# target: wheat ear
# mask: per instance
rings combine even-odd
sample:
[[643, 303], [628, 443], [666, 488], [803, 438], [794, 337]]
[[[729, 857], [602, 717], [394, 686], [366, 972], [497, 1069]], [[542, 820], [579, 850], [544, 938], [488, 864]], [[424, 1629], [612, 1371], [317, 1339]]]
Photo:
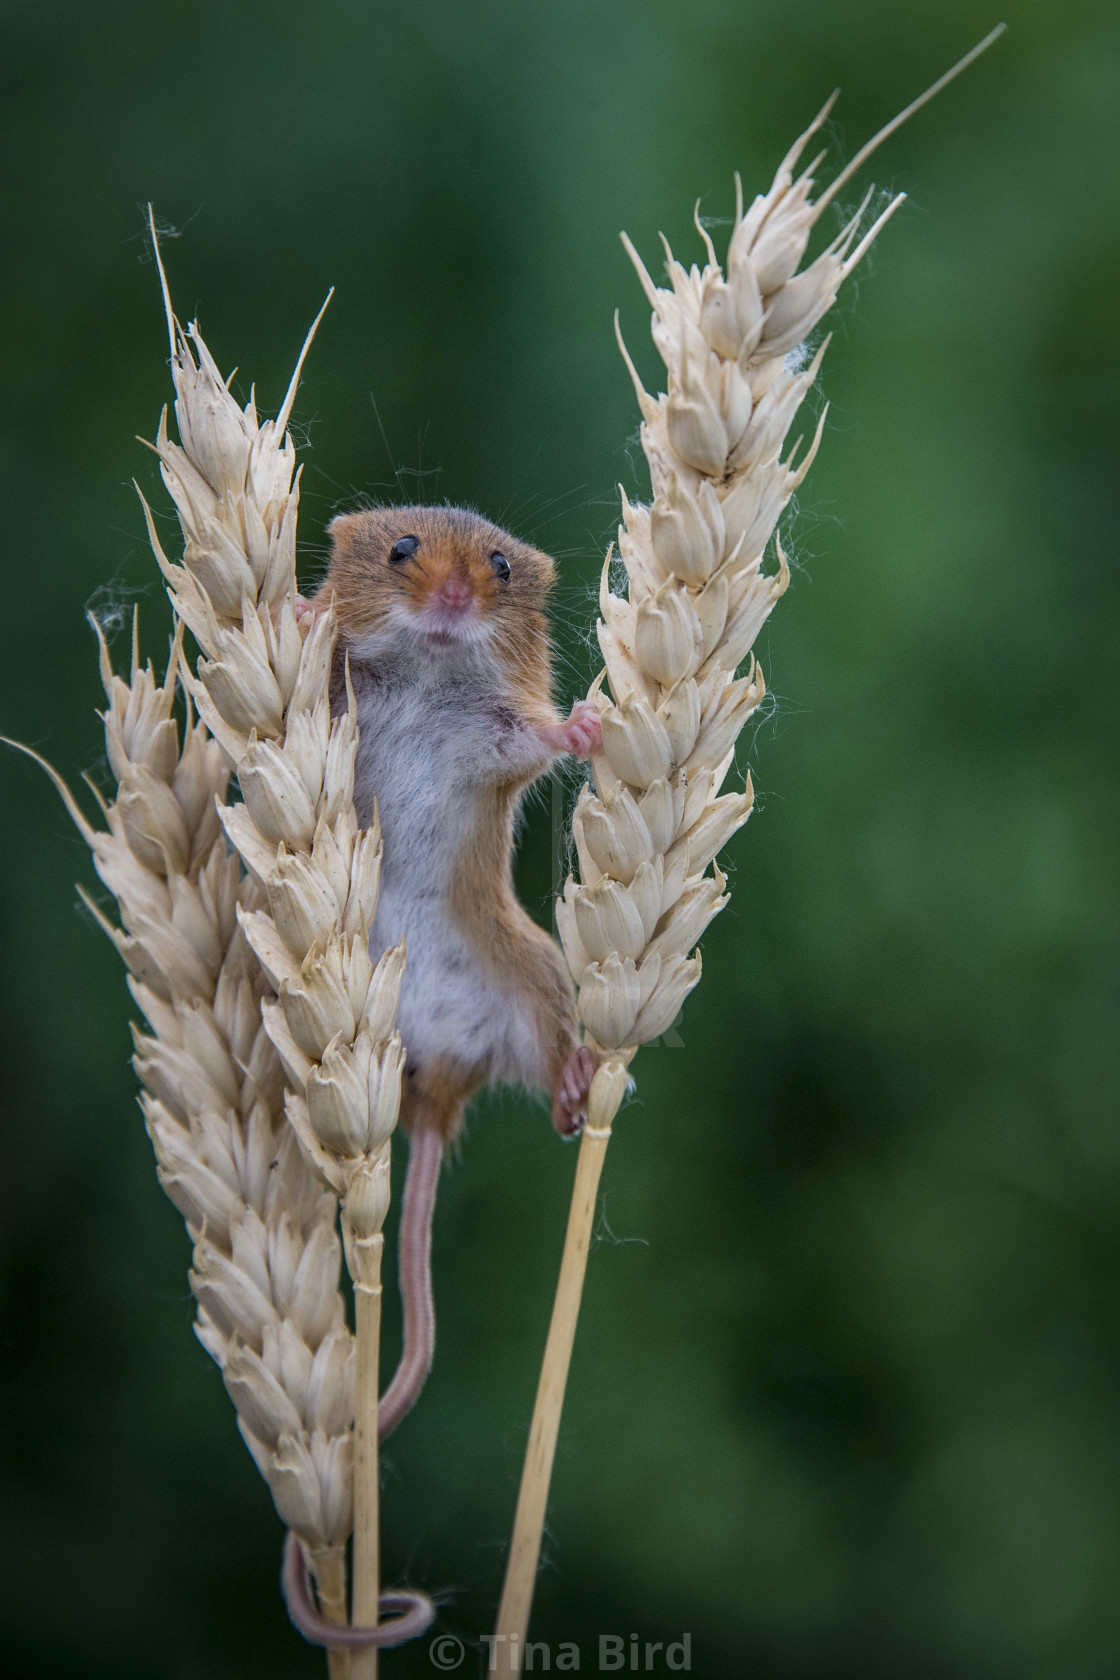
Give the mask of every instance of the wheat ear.
[[715, 856], [751, 814], [753, 786], [722, 794], [740, 732], [766, 692], [750, 647], [790, 580], [787, 559], [775, 538], [776, 569], [765, 573], [762, 560], [779, 517], [813, 463], [828, 410], [823, 409], [807, 451], [781, 452], [794, 416], [816, 378], [829, 340], [805, 364], [801, 348], [904, 196], [898, 193], [861, 234], [871, 193], [823, 252], [798, 273], [813, 227], [826, 206], [878, 143], [1002, 33], [1002, 25], [869, 143], [816, 201], [812, 196], [817, 159], [795, 175], [806, 145], [827, 119], [835, 94], [785, 157], [770, 188], [744, 212], [740, 179], [725, 268], [696, 212], [707, 265], [686, 270], [664, 243], [670, 289], [657, 287], [625, 234], [623, 240], [652, 309], [652, 337], [667, 370], [667, 391], [654, 399], [645, 390], [615, 326], [642, 413], [641, 438], [654, 492], [651, 506], [632, 506], [624, 492], [618, 542], [628, 585], [624, 597], [612, 593], [610, 554], [602, 572], [598, 637], [605, 665], [589, 694], [601, 714], [604, 745], [593, 761], [594, 787], [581, 790], [572, 825], [580, 881], [570, 876], [557, 906], [558, 925], [588, 1041], [604, 1054], [590, 1097], [554, 1311], [541, 1372], [493, 1649], [499, 1673], [520, 1673], [557, 1433], [603, 1156], [636, 1049], [667, 1031], [702, 974], [696, 942], [729, 899]]
[[106, 828], [89, 825], [58, 774], [45, 765], [93, 854], [96, 871], [118, 905], [119, 927], [81, 894], [128, 966], [130, 990], [150, 1029], [135, 1029], [135, 1067], [143, 1085], [141, 1104], [163, 1187], [184, 1216], [194, 1244], [191, 1286], [198, 1303], [197, 1336], [222, 1370], [243, 1437], [271, 1490], [279, 1513], [306, 1549], [326, 1617], [345, 1623], [345, 1547], [351, 1524], [351, 1420], [353, 1413], [353, 1351], [338, 1285], [341, 1257], [335, 1226], [335, 1198], [320, 1187], [283, 1115], [283, 1067], [261, 1023], [260, 1000], [270, 988], [237, 923], [237, 913], [256, 909], [264, 895], [228, 848], [217, 814], [230, 780], [226, 754], [188, 710], [181, 749], [173, 710], [183, 635], [178, 624], [164, 683], [139, 662], [135, 619], [129, 681], [115, 675], [96, 621], [107, 706], [102, 715], [116, 798], [100, 802]]
[[174, 606], [202, 649], [194, 674], [184, 662], [183, 682], [202, 718], [235, 767], [244, 803], [220, 811], [225, 831], [264, 898], [261, 906], [239, 912], [240, 927], [278, 996], [262, 1001], [262, 1021], [287, 1073], [286, 1113], [306, 1158], [341, 1201], [345, 1251], [355, 1287], [354, 1531], [351, 1674], [361, 1680], [376, 1674], [376, 1644], [393, 1638], [391, 1625], [379, 1637], [377, 1398], [383, 1225], [389, 1203], [391, 1138], [398, 1116], [404, 1054], [395, 1021], [404, 961], [403, 945], [388, 951], [374, 968], [368, 950], [382, 855], [376, 812], [369, 830], [359, 831], [352, 800], [358, 728], [354, 701], [332, 721], [330, 686], [335, 637], [335, 611], [297, 616], [295, 541], [299, 475], [286, 425], [313, 325], [277, 420], [259, 422], [253, 396], [243, 411], [231, 395], [194, 323], [184, 332], [174, 315], [161, 262], [179, 443], [169, 437], [164, 413], [155, 448], [185, 538], [181, 565], [165, 556], [145, 502], [149, 534]]

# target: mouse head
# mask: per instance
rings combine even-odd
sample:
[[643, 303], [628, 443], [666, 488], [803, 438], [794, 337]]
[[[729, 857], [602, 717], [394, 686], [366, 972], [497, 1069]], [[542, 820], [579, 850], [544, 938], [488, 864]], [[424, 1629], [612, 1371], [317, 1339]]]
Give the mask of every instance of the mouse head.
[[355, 653], [386, 651], [391, 647], [445, 657], [467, 649], [524, 659], [528, 643], [546, 639], [545, 600], [554, 580], [553, 560], [466, 508], [408, 506], [376, 508], [336, 517], [329, 527], [333, 545], [330, 569], [321, 597], [335, 596], [342, 638]]

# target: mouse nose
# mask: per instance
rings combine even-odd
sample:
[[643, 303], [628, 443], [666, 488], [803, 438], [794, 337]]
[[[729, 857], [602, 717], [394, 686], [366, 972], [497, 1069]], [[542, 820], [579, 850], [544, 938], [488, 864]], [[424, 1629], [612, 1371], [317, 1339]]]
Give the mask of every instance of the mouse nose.
[[465, 612], [473, 602], [474, 592], [469, 581], [460, 576], [452, 574], [444, 579], [437, 593], [437, 601], [442, 607], [455, 612]]

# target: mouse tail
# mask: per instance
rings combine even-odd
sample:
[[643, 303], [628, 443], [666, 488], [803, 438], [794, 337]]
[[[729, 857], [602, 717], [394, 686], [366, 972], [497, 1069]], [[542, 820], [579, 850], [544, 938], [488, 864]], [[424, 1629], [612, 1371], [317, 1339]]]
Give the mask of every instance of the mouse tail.
[[309, 1578], [305, 1550], [297, 1536], [290, 1530], [286, 1536], [281, 1577], [282, 1594], [292, 1623], [308, 1642], [335, 1651], [354, 1651], [376, 1647], [385, 1648], [402, 1644], [422, 1634], [434, 1621], [436, 1612], [431, 1600], [421, 1592], [404, 1589], [382, 1593], [379, 1602], [378, 1627], [357, 1627], [337, 1624], [324, 1618], [316, 1606]]
[[431, 1248], [432, 1224], [446, 1130], [417, 1114], [411, 1130], [410, 1149], [399, 1235], [398, 1266], [403, 1313], [403, 1348], [398, 1368], [378, 1404], [378, 1436], [383, 1440], [412, 1408], [428, 1376], [434, 1353], [435, 1319], [431, 1277]]

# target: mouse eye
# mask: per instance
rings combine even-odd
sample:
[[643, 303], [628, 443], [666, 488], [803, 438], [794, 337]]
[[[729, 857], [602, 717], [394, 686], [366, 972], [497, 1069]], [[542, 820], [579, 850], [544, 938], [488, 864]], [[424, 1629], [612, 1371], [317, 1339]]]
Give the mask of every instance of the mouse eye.
[[510, 577], [510, 565], [505, 556], [499, 551], [493, 551], [490, 556], [490, 563], [497, 577], [503, 582], [508, 582]]
[[394, 542], [389, 552], [389, 562], [395, 564], [400, 564], [411, 558], [419, 547], [419, 541], [417, 537], [408, 535]]

